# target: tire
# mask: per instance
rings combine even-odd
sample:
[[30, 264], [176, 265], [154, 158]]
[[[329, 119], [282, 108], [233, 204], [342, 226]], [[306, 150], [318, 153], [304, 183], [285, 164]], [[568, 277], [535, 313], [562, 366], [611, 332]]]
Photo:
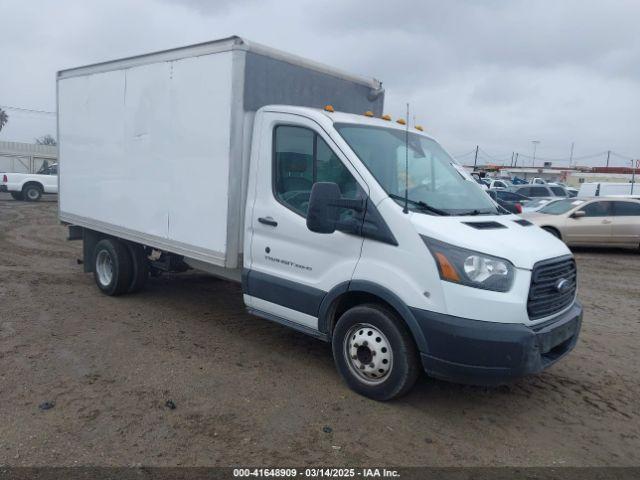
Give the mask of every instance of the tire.
[[402, 396], [412, 388], [420, 373], [418, 354], [413, 339], [405, 326], [394, 313], [382, 306], [374, 304], [364, 304], [350, 309], [341, 316], [333, 332], [332, 345], [334, 360], [340, 374], [350, 388], [361, 395], [380, 401], [390, 400]]
[[22, 192], [10, 192], [13, 199], [16, 200], [20, 201], [24, 200], [24, 196], [23, 196]]
[[127, 293], [134, 293], [139, 291], [144, 287], [149, 276], [149, 262], [143, 246], [135, 243], [128, 243], [126, 244], [132, 263], [132, 278]]
[[93, 257], [94, 267], [94, 279], [99, 289], [107, 295], [112, 296], [120, 295], [127, 292], [132, 283], [133, 271], [131, 257], [127, 248], [122, 242], [115, 239], [103, 239], [96, 244]]
[[24, 200], [32, 202], [39, 201], [42, 196], [43, 192], [42, 187], [35, 183], [31, 183], [24, 186], [22, 191], [22, 195]]
[[550, 227], [542, 227], [542, 229], [555, 236], [556, 238], [561, 239], [562, 239], [560, 233], [557, 229]]

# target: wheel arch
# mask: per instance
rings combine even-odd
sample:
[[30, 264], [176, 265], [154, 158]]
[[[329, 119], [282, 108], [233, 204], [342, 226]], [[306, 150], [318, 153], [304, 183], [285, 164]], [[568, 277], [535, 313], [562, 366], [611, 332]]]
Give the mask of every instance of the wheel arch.
[[563, 237], [561, 232], [557, 227], [549, 225], [543, 225], [539, 227], [543, 229], [544, 230], [552, 230], [557, 233], [558, 238], [564, 241]]
[[23, 193], [27, 186], [32, 185], [34, 185], [40, 188], [40, 190], [44, 192], [44, 185], [40, 182], [36, 180], [28, 180], [22, 184], [21, 190]]
[[320, 305], [318, 319], [318, 329], [330, 338], [334, 329], [336, 322], [345, 311], [355, 306], [366, 303], [372, 303], [379, 304], [391, 310], [402, 320], [409, 330], [419, 351], [427, 351], [426, 339], [417, 321], [408, 306], [394, 293], [387, 288], [370, 281], [360, 280], [354, 280], [349, 282], [344, 282], [336, 286], [327, 293]]

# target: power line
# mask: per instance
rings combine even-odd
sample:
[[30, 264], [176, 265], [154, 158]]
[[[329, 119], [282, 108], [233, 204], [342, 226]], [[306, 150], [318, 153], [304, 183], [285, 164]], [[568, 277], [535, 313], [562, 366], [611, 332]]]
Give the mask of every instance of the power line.
[[[569, 157], [559, 158], [545, 157], [541, 157], [536, 154], [535, 160], [540, 161], [562, 163], [568, 163], [570, 166], [575, 165], [576, 161], [580, 161], [585, 160], [601, 158], [603, 163], [606, 163], [607, 156], [621, 159], [629, 161], [634, 160], [640, 157], [633, 157], [625, 155], [612, 151], [607, 150], [595, 153], [578, 156], [574, 156], [572, 151]], [[502, 155], [492, 155], [485, 151], [481, 148], [477, 147], [479, 152], [478, 156], [489, 162], [503, 165], [507, 163], [514, 162], [514, 154], [501, 159]], [[532, 160], [534, 156], [521, 153], [517, 153], [516, 158]], [[474, 149], [461, 155], [453, 157], [458, 158], [466, 157], [474, 153], [476, 149]]]
[[20, 111], [30, 113], [34, 113], [51, 115], [55, 115], [57, 113], [55, 112], [41, 110], [31, 109], [9, 106], [4, 105], [0, 105], [0, 108], [8, 110]]

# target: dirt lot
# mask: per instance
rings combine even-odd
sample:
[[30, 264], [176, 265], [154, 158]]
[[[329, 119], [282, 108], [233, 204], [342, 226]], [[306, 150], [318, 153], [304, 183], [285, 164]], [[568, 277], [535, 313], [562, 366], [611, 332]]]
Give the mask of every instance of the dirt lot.
[[[640, 253], [595, 250], [576, 252], [580, 275], [580, 295], [586, 311], [582, 336], [573, 354], [543, 374], [521, 380], [508, 387], [489, 389], [459, 386], [422, 377], [410, 395], [392, 403], [377, 403], [358, 396], [346, 388], [334, 370], [329, 345], [245, 313], [237, 285], [196, 274], [169, 276], [152, 280], [144, 293], [114, 299], [101, 294], [76, 261], [81, 255], [81, 243], [65, 241], [66, 230], [57, 223], [55, 198], [35, 204], [14, 201], [0, 193], [0, 465], [347, 465], [514, 465], [529, 466], [640, 465]], [[38, 408], [44, 402], [55, 403], [49, 411]], [[176, 409], [166, 408], [166, 400], [174, 401]]]

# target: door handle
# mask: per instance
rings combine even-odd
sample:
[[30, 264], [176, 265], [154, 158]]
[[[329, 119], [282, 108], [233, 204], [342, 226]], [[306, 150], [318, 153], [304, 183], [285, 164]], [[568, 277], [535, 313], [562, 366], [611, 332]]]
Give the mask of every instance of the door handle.
[[604, 220], [603, 219], [602, 224], [610, 224], [613, 222], [609, 220]]
[[258, 220], [260, 223], [274, 227], [275, 227], [279, 224], [271, 217], [259, 217]]

